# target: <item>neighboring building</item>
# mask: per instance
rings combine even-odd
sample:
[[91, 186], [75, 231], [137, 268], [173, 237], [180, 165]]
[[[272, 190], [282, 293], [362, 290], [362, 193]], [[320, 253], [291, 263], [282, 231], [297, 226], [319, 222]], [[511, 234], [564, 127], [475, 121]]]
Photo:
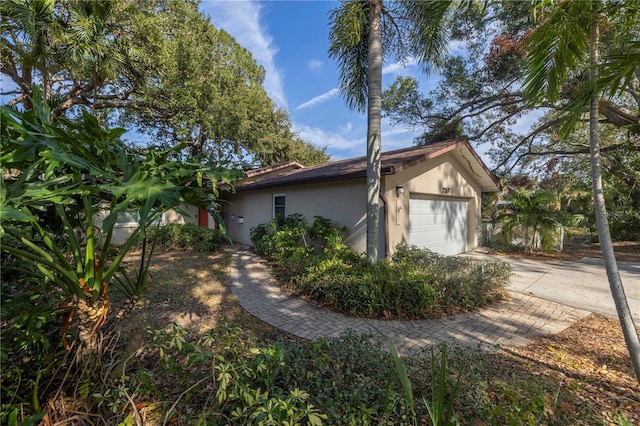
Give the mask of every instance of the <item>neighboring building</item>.
[[[119, 213], [115, 224], [114, 225], [111, 243], [115, 245], [120, 245], [124, 243], [135, 230], [139, 226], [138, 221], [139, 218], [137, 210], [128, 210]], [[171, 223], [180, 224], [199, 224], [199, 216], [207, 217], [208, 216], [206, 211], [193, 206], [182, 206], [182, 209], [190, 216], [185, 216], [173, 210], [163, 213], [160, 223], [162, 225]], [[94, 222], [95, 226], [102, 230], [102, 223], [110, 212], [103, 210], [96, 215]], [[213, 224], [207, 223], [208, 227], [213, 228]], [[202, 216], [200, 211], [204, 212]]]
[[[390, 256], [398, 244], [416, 245], [446, 255], [462, 253], [477, 248], [481, 235], [481, 193], [498, 191], [498, 182], [466, 140], [457, 139], [383, 153], [381, 157], [381, 195], [379, 253]], [[247, 177], [235, 183], [235, 192], [222, 192], [220, 197], [228, 201], [222, 212], [229, 237], [236, 242], [251, 245], [249, 234], [251, 227], [269, 222], [279, 214], [287, 216], [294, 213], [301, 213], [311, 222], [314, 216], [322, 216], [331, 220], [334, 226], [348, 228], [345, 241], [358, 251], [366, 251], [366, 156], [309, 167], [304, 167], [294, 162], [248, 171]]]

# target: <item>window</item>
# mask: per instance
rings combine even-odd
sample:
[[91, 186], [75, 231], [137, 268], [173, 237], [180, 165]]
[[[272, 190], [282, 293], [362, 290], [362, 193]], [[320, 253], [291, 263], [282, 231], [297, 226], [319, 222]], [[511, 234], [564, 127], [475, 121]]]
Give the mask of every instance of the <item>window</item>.
[[[140, 216], [138, 211], [134, 209], [129, 209], [125, 211], [120, 211], [117, 213], [116, 226], [137, 226], [139, 221]], [[156, 219], [152, 224], [165, 224], [165, 214], [163, 213], [160, 218]]]
[[285, 194], [275, 194], [273, 197], [273, 218], [286, 218], [285, 205]]
[[117, 216], [116, 225], [134, 225], [138, 223], [139, 218], [139, 214], [137, 210], [130, 209], [125, 211], [118, 211]]

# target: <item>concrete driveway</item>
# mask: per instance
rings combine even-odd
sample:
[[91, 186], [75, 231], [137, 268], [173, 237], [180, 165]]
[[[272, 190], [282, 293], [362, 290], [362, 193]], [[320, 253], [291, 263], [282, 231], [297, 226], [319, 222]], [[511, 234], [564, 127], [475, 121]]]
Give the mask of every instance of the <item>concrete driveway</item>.
[[[480, 260], [498, 260], [505, 261], [511, 264], [513, 274], [509, 290], [533, 295], [533, 296], [608, 316], [618, 317], [612, 296], [602, 259], [585, 258], [575, 261], [542, 261], [472, 252], [464, 255]], [[617, 262], [621, 278], [631, 312], [637, 326], [640, 325], [640, 263], [630, 262]]]

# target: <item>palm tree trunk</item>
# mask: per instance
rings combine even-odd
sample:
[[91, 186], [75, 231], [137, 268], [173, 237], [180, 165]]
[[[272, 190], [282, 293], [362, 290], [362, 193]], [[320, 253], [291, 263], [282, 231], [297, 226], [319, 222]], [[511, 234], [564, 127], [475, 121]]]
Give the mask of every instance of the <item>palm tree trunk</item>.
[[[594, 196], [594, 206], [596, 217], [597, 229], [608, 280], [626, 343], [638, 383], [640, 383], [640, 341], [623, 287], [614, 253], [605, 204], [602, 182], [599, 126], [598, 122], [599, 116], [599, 110], [598, 95], [593, 94], [590, 104], [590, 114], [589, 118], [591, 174]], [[589, 54], [590, 63], [589, 72], [590, 84], [595, 85], [597, 78], [597, 69], [599, 50], [599, 27], [602, 16], [600, 11], [602, 6], [601, 1], [597, 0], [592, 2], [592, 17]]]
[[373, 265], [378, 259], [379, 211], [380, 175], [381, 135], [381, 103], [382, 81], [382, 53], [381, 30], [381, 20], [382, 0], [370, 0], [369, 5], [368, 68], [368, 119], [367, 142], [367, 233], [366, 252], [367, 262]]

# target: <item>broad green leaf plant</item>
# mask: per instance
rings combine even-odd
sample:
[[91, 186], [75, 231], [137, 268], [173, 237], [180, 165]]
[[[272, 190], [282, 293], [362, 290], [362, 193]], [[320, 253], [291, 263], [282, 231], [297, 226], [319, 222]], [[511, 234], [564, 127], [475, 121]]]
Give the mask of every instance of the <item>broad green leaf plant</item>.
[[[2, 184], [0, 191], [0, 236], [13, 235], [22, 245], [10, 245], [4, 237], [1, 246], [3, 254], [18, 257], [40, 271], [62, 291], [68, 303], [62, 307], [65, 313], [63, 336], [75, 312], [80, 316], [80, 341], [86, 343], [81, 332], [90, 330], [91, 337], [105, 320], [109, 307], [108, 298], [110, 285], [126, 285], [125, 294], [130, 297], [139, 295], [146, 280], [146, 273], [150, 252], [144, 243], [139, 268], [132, 277], [124, 279], [123, 259], [145, 239], [147, 230], [158, 222], [163, 213], [172, 209], [184, 214], [183, 206], [192, 205], [212, 209], [218, 196], [218, 184], [222, 182], [231, 184], [243, 175], [240, 170], [206, 167], [201, 164], [175, 160], [176, 154], [183, 146], [165, 150], [131, 149], [120, 139], [126, 129], [105, 129], [95, 117], [84, 111], [76, 122], [62, 117], [55, 122], [51, 121], [49, 108], [36, 91], [32, 109], [24, 112], [1, 106]], [[138, 226], [118, 248], [111, 243], [118, 214], [133, 209], [139, 213]], [[95, 225], [98, 214], [105, 215], [101, 229]], [[32, 238], [25, 238], [21, 232], [30, 228]]]

